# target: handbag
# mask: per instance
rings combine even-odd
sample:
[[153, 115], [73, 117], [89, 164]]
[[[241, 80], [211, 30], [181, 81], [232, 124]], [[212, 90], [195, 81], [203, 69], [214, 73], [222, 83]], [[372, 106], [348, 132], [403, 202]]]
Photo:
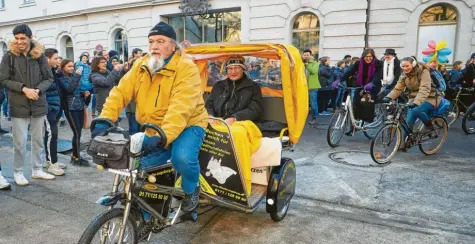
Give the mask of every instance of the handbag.
[[103, 136], [97, 136], [93, 138], [90, 144], [87, 149], [87, 153], [92, 156], [94, 163], [100, 165], [104, 166], [105, 168], [120, 169], [129, 169], [129, 157], [130, 137], [126, 131], [114, 129], [114, 130], [109, 131]]
[[85, 107], [83, 112], [84, 114], [84, 119], [83, 128], [85, 129], [89, 129], [93, 118], [92, 119], [92, 114], [91, 110], [87, 107]]
[[365, 94], [361, 94], [362, 96], [361, 103], [357, 104], [355, 114], [355, 119], [370, 123], [374, 121], [375, 113], [375, 105], [374, 100], [371, 99], [371, 95], [367, 93]]

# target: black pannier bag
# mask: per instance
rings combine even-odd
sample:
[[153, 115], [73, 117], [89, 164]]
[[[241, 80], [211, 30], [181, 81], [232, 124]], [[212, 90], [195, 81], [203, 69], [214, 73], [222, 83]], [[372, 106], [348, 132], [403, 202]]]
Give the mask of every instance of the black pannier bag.
[[106, 135], [102, 136], [96, 136], [91, 142], [91, 143], [87, 149], [87, 153], [92, 156], [94, 163], [100, 165], [104, 166], [105, 168], [120, 169], [129, 169], [129, 155], [130, 137], [126, 131], [116, 131], [112, 130], [114, 131], [109, 131]]
[[369, 94], [363, 94], [362, 98], [360, 102], [356, 104], [355, 109], [355, 119], [357, 120], [361, 120], [365, 122], [369, 122], [370, 123], [374, 121], [375, 113], [375, 102], [371, 99], [371, 95]]

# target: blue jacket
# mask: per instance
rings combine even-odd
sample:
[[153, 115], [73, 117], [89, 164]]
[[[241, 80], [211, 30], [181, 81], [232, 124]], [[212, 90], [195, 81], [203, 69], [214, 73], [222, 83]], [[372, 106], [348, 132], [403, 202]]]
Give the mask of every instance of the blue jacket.
[[[66, 75], [62, 72], [57, 74], [62, 95], [65, 101], [63, 101], [63, 108], [68, 109], [74, 111], [83, 110], [85, 105], [85, 100], [83, 94], [85, 93], [81, 89], [79, 85], [81, 77], [75, 73], [70, 75]], [[64, 107], [67, 106], [67, 108]]]
[[61, 107], [60, 89], [59, 88], [58, 84], [59, 82], [56, 76], [56, 69], [52, 68], [52, 72], [55, 77], [54, 81], [53, 82], [47, 90], [46, 93], [46, 98], [48, 105], [48, 112], [53, 110], [56, 111], [60, 111]]
[[319, 79], [321, 86], [321, 90], [330, 90], [332, 89], [333, 77], [332, 68], [328, 65], [326, 65], [320, 64], [319, 75]]
[[340, 80], [340, 86], [342, 86], [338, 88], [346, 88], [347, 86], [347, 84], [345, 80], [341, 80], [341, 79], [343, 76], [346, 70], [346, 68], [342, 69], [338, 68], [335, 68], [334, 73], [333, 71], [334, 80]]
[[456, 88], [458, 84], [457, 83], [458, 81], [462, 76], [463, 75], [461, 70], [451, 70], [449, 74], [450, 76], [449, 87], [454, 88], [455, 86]]
[[84, 68], [83, 69], [80, 82], [80, 87], [83, 92], [85, 91], [89, 91], [92, 92], [93, 90], [93, 86], [90, 80], [91, 70], [90, 66], [87, 64], [83, 64], [82, 62], [78, 62], [75, 66], [75, 70], [76, 70], [80, 67]]

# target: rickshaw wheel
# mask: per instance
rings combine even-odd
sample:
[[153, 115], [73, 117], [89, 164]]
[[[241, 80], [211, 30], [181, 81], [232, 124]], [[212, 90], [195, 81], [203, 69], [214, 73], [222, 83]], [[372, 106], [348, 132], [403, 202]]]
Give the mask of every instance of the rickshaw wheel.
[[290, 203], [290, 201], [288, 201], [283, 207], [280, 211], [278, 211], [270, 213], [271, 219], [276, 222], [278, 222], [282, 221], [285, 217], [288, 211]]

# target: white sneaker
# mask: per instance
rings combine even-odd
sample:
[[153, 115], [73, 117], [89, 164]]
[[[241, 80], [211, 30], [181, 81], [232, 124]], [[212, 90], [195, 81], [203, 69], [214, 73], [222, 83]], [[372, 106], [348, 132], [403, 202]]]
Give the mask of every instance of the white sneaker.
[[58, 163], [54, 164], [51, 164], [48, 169], [48, 172], [52, 174], [57, 176], [61, 176], [65, 174], [65, 171], [62, 169], [61, 168], [58, 164]]
[[11, 186], [9, 182], [1, 175], [1, 171], [0, 173], [0, 190], [5, 190], [10, 188]]
[[[45, 168], [49, 169], [51, 165], [54, 165], [49, 161], [45, 161], [44, 165], [43, 163], [43, 168]], [[68, 166], [66, 164], [57, 162], [56, 165], [60, 166], [59, 167], [59, 168], [64, 169]]]
[[28, 185], [29, 183], [28, 181], [24, 176], [22, 172], [15, 172], [14, 175], [14, 180], [16, 184], [21, 186]]
[[41, 170], [33, 170], [32, 174], [32, 178], [35, 179], [39, 179], [50, 180], [55, 179], [55, 176], [47, 173]]

